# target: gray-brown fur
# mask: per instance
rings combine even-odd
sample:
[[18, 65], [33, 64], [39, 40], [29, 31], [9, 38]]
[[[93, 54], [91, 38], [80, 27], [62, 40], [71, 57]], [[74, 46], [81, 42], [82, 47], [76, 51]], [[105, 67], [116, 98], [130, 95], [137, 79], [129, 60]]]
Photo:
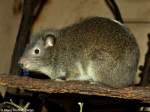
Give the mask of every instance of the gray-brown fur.
[[[82, 21], [69, 26], [62, 29], [56, 30], [43, 30], [33, 35], [30, 42], [27, 47], [25, 52], [20, 61], [24, 68], [34, 71], [38, 71], [44, 73], [52, 79], [59, 79], [64, 78], [67, 80], [86, 80], [94, 82], [98, 82], [114, 87], [123, 87], [128, 86], [133, 84], [134, 79], [137, 69], [139, 57], [139, 49], [135, 39], [132, 33], [123, 25], [106, 18], [98, 17], [94, 17], [92, 18], [88, 18]], [[43, 47], [46, 43], [46, 38], [50, 38], [54, 39], [53, 46], [49, 46], [45, 48]], [[37, 54], [39, 56], [35, 56], [36, 54], [32, 54], [34, 46], [40, 47], [40, 54]], [[49, 34], [52, 35], [45, 36]]]

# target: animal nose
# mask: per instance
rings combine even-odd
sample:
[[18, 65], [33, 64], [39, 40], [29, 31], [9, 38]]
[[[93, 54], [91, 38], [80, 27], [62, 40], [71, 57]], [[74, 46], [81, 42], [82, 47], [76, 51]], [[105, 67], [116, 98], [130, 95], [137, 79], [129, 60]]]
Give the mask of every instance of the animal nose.
[[21, 63], [19, 63], [19, 65], [22, 69], [23, 68], [23, 64]]
[[23, 67], [23, 63], [25, 62], [25, 59], [21, 58], [18, 63], [20, 67]]
[[18, 63], [20, 67], [25, 68], [29, 68], [30, 67], [30, 63], [28, 59], [26, 58], [21, 58]]

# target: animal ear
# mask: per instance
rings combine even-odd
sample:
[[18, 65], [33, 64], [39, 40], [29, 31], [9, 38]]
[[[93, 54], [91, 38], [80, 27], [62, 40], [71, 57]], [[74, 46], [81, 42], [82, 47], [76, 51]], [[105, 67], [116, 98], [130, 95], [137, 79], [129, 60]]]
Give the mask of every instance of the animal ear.
[[54, 46], [54, 44], [55, 36], [50, 34], [49, 34], [47, 35], [46, 36], [44, 40], [45, 42], [44, 41], [45, 45], [44, 44], [45, 48], [52, 47]]

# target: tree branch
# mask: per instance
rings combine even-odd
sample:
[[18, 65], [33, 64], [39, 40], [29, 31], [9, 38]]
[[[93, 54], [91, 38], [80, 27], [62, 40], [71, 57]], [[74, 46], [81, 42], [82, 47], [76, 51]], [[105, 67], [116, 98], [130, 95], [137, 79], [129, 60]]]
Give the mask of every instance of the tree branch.
[[39, 92], [52, 93], [73, 93], [87, 95], [105, 96], [109, 97], [126, 99], [131, 100], [138, 100], [142, 101], [146, 103], [150, 103], [150, 84], [149, 86], [141, 87], [132, 87], [116, 89], [106, 87], [102, 86], [99, 84], [89, 84], [88, 82], [74, 81], [55, 81], [48, 79], [40, 80], [42, 79], [35, 79], [27, 77], [23, 77], [12, 75], [0, 75], [0, 86], [4, 86], [13, 88], [17, 88], [26, 90]]

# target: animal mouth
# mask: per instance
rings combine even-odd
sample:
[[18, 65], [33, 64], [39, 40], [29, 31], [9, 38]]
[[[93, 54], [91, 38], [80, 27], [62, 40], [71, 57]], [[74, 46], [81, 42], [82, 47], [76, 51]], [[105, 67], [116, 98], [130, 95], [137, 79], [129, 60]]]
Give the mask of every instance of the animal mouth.
[[[51, 79], [51, 78], [47, 76], [47, 75], [36, 70], [35, 71], [33, 70], [28, 70], [27, 68], [28, 76], [36, 79]], [[25, 70], [26, 72], [26, 69], [22, 69]]]

